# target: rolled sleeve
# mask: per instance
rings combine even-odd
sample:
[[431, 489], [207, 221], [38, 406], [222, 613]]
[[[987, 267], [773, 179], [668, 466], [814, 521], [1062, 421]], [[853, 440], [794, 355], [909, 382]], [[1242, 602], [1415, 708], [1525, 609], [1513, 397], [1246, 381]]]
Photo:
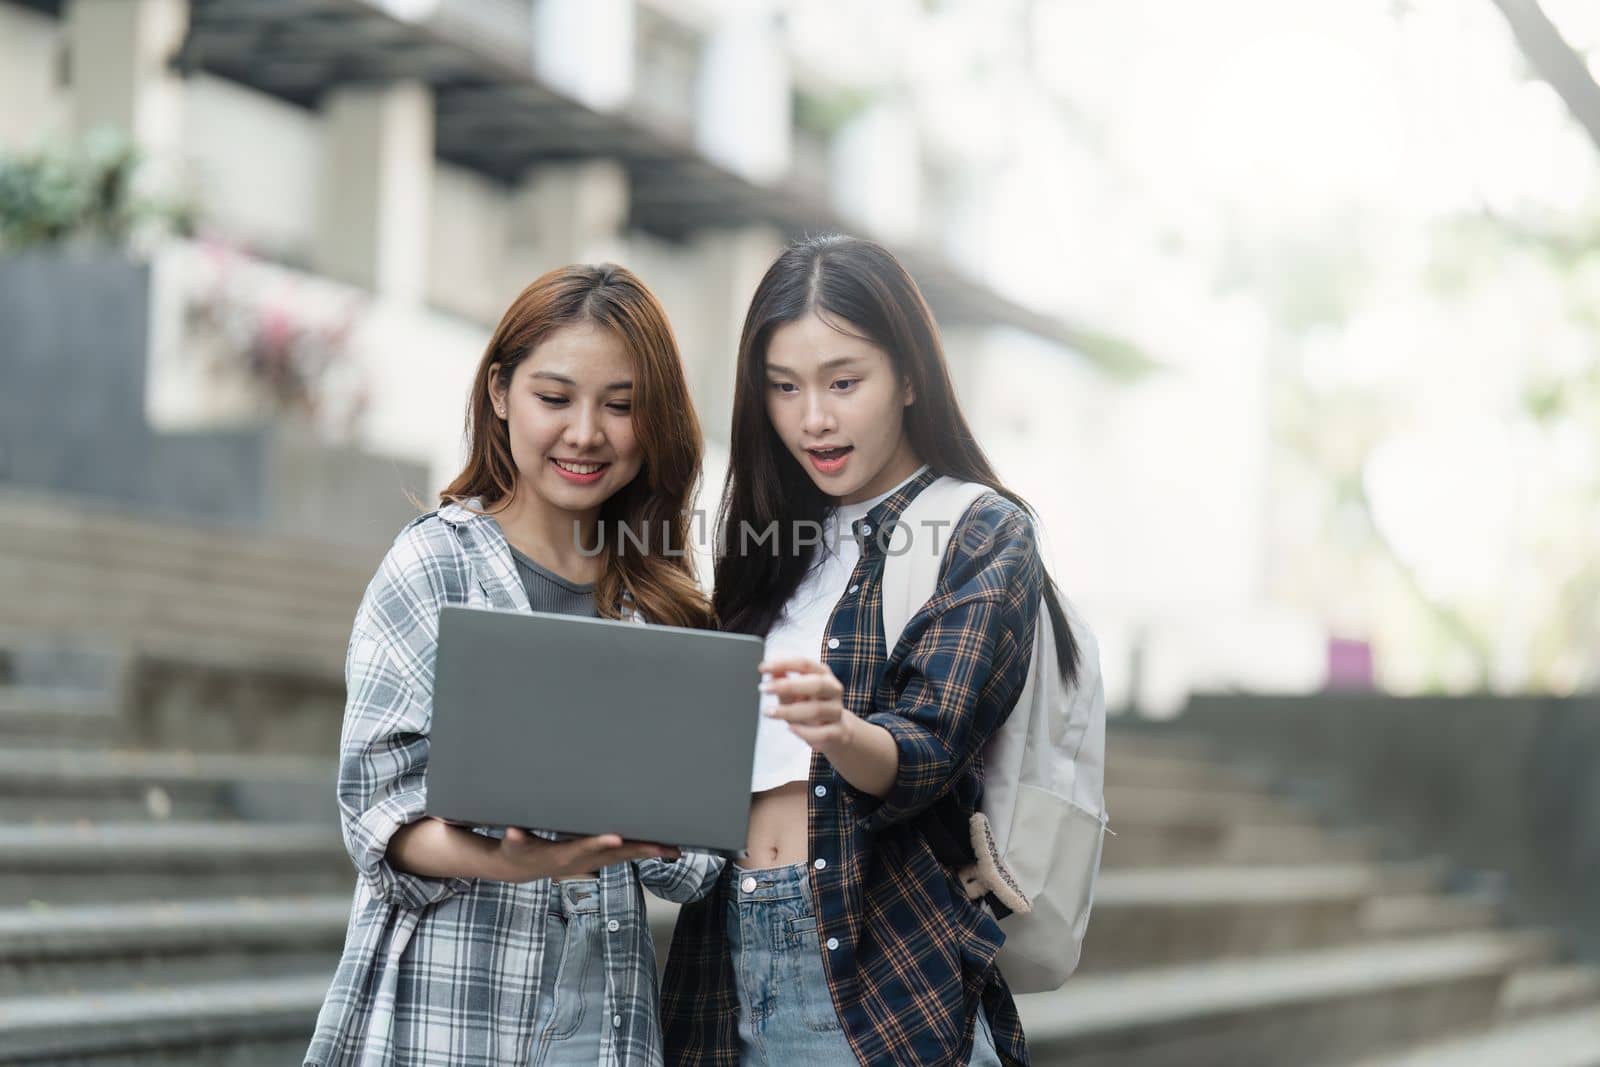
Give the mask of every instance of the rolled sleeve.
[[345, 841], [358, 872], [375, 898], [392, 901], [406, 907], [419, 909], [446, 899], [468, 887], [468, 880], [459, 878], [438, 879], [416, 875], [396, 869], [387, 859], [388, 844], [399, 828], [424, 818], [425, 792], [420, 788], [408, 788], [397, 791], [372, 804], [346, 826]]
[[966, 772], [1010, 713], [1025, 683], [1041, 592], [1042, 570], [1026, 516], [1019, 512], [1011, 515], [979, 553], [969, 553], [958, 534], [952, 545], [939, 592], [907, 625], [907, 632], [921, 631], [893, 675], [894, 693], [893, 710], [870, 713], [865, 720], [888, 730], [897, 745], [898, 771], [889, 792], [881, 799], [852, 788], [850, 795], [864, 830], [877, 831], [913, 818], [942, 798]]
[[711, 889], [724, 868], [725, 860], [709, 853], [686, 851], [676, 861], [654, 860], [635, 861], [635, 867], [642, 884], [656, 896], [675, 903], [686, 903], [702, 899]]
[[417, 909], [439, 902], [468, 887], [467, 879], [440, 879], [416, 875], [396, 869], [387, 858], [389, 842], [401, 827], [424, 818], [426, 803], [425, 776], [429, 746], [428, 730], [431, 719], [431, 677], [422, 673], [437, 632], [437, 604], [425, 583], [408, 582], [391, 570], [392, 555], [368, 590], [356, 620], [346, 660], [347, 701], [341, 737], [337, 792], [343, 838], [358, 874], [374, 897]]

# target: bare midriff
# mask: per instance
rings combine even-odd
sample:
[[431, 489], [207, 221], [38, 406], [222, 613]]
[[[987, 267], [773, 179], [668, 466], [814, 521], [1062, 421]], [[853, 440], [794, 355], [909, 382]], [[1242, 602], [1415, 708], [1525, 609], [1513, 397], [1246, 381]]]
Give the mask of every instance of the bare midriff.
[[747, 856], [739, 862], [740, 866], [750, 869], [770, 868], [804, 862], [809, 859], [808, 827], [808, 782], [796, 781], [753, 795], [747, 841]]

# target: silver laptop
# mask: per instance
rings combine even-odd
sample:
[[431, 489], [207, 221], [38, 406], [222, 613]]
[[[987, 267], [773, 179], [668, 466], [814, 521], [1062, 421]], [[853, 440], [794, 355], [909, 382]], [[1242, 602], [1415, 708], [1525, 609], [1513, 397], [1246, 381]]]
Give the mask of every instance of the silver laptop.
[[756, 637], [561, 615], [444, 607], [440, 616], [427, 785], [427, 813], [444, 819], [485, 826], [516, 826], [574, 835], [618, 833], [627, 838], [735, 855], [743, 851], [747, 835], [763, 641]]

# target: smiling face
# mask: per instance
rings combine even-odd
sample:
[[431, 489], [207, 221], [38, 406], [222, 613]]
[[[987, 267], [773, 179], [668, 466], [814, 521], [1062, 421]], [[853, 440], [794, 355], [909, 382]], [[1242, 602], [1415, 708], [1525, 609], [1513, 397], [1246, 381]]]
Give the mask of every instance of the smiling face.
[[766, 351], [767, 414], [781, 441], [821, 491], [845, 504], [867, 500], [891, 489], [919, 469], [920, 462], [904, 432], [904, 409], [916, 399], [909, 383], [900, 379], [886, 350], [855, 335], [849, 324], [839, 323], [837, 329], [813, 311], [774, 329]]
[[507, 424], [510, 447], [517, 474], [516, 494], [553, 509], [587, 517], [637, 476], [644, 462], [632, 416], [633, 360], [621, 340], [611, 332], [588, 323], [559, 328], [546, 337], [515, 367], [508, 385], [500, 387], [498, 369], [490, 375], [490, 390], [496, 413]]

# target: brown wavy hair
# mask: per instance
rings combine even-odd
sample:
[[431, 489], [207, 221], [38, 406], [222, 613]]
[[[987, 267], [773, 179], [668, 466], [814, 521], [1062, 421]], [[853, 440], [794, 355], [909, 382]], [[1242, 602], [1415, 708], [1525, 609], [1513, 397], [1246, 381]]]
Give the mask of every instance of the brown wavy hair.
[[[494, 413], [489, 388], [490, 374], [497, 371], [501, 388], [507, 387], [518, 365], [551, 333], [566, 326], [588, 324], [611, 331], [631, 354], [634, 373], [632, 419], [644, 456], [639, 474], [601, 506], [600, 522], [613, 536], [605, 538], [594, 599], [602, 617], [620, 618], [625, 595], [646, 619], [657, 624], [709, 628], [713, 617], [696, 577], [689, 545], [690, 506], [701, 475], [702, 433], [691, 400], [679, 351], [665, 312], [655, 296], [631, 271], [610, 263], [561, 267], [542, 275], [519, 294], [497, 325], [479, 364], [467, 406], [465, 430], [469, 456], [463, 471], [441, 492], [441, 501], [465, 504], [477, 498], [491, 515], [511, 499], [518, 480], [506, 426]], [[651, 550], [617, 551], [627, 538]]]

